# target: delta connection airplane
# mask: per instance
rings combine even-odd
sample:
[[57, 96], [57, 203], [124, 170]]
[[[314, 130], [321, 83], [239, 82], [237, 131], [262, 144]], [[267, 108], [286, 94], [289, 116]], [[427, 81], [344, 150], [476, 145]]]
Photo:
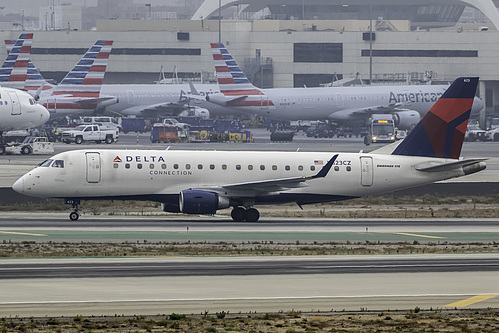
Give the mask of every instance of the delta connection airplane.
[[[284, 88], [260, 89], [252, 85], [244, 73], [222, 43], [211, 43], [212, 53], [221, 93], [208, 95], [206, 99], [210, 102], [218, 105], [230, 107], [239, 111], [278, 120], [332, 120], [344, 125], [355, 126], [362, 126], [372, 113], [389, 113], [394, 115], [398, 128], [403, 129], [409, 129], [420, 121], [421, 117], [428, 111], [449, 86], [447, 85], [416, 85], [394, 86], [344, 87], [300, 88]], [[483, 101], [475, 96], [471, 112], [476, 115], [484, 106]]]
[[16, 181], [12, 188], [17, 192], [30, 196], [48, 198], [62, 198], [73, 205], [74, 210], [70, 215], [71, 220], [79, 219], [78, 206], [81, 200], [147, 200], [160, 202], [164, 212], [180, 212], [188, 214], [215, 214], [217, 210], [233, 207], [231, 215], [234, 220], [253, 222], [259, 220], [259, 211], [253, 205], [295, 202], [299, 205], [342, 200], [384, 193], [466, 175], [485, 169], [484, 159], [459, 159], [465, 132], [479, 78], [459, 78], [449, 88], [415, 128], [390, 154], [370, 153], [243, 151], [105, 150], [98, 149], [70, 151], [55, 155]]

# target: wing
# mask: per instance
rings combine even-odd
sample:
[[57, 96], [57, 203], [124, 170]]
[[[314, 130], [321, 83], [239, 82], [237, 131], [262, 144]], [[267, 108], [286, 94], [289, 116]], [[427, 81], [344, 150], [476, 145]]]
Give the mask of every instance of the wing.
[[402, 107], [402, 103], [390, 103], [392, 104], [374, 106], [361, 108], [356, 108], [346, 109], [332, 113], [329, 116], [330, 119], [349, 120], [369, 117], [370, 115], [374, 114], [378, 114], [391, 113], [405, 111], [412, 111], [409, 109]]
[[201, 187], [196, 189], [203, 190], [207, 190], [219, 193], [226, 196], [252, 197], [264, 193], [285, 191], [288, 190], [307, 186], [306, 182], [316, 179], [326, 177], [339, 154], [336, 154], [325, 164], [317, 174], [310, 176], [293, 177], [287, 178], [265, 180], [230, 184], [214, 187]]

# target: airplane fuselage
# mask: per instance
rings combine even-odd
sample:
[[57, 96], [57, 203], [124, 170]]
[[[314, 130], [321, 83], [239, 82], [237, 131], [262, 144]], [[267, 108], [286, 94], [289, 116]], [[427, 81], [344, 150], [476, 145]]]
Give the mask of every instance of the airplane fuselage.
[[266, 190], [261, 188], [239, 190], [233, 187], [224, 190], [224, 185], [267, 180], [310, 176], [318, 173], [334, 154], [321, 152], [192, 151], [117, 150], [79, 150], [58, 154], [50, 159], [56, 161], [63, 161], [56, 166], [39, 166], [18, 180], [12, 188], [28, 196], [91, 199], [128, 199], [156, 201], [173, 205], [178, 204], [180, 192], [187, 189], [202, 189], [209, 191], [216, 188], [219, 195], [235, 198], [253, 198], [255, 204], [294, 202], [305, 204], [340, 200], [382, 193], [464, 175], [462, 170], [428, 173], [416, 171], [415, 166], [432, 163], [446, 163], [446, 159], [355, 153], [339, 153], [326, 178], [308, 180], [304, 186], [279, 191], [270, 187]]
[[49, 113], [43, 106], [35, 102], [35, 100], [28, 93], [15, 89], [1, 87], [0, 90], [0, 132], [12, 130], [19, 130], [31, 128], [43, 125], [49, 118]]

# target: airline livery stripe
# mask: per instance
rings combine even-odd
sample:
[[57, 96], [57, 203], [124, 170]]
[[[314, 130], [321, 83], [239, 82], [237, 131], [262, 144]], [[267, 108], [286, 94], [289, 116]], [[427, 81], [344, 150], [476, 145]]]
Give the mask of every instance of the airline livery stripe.
[[264, 95], [262, 92], [256, 89], [250, 89], [246, 90], [221, 90], [220, 92], [227, 96], [247, 95]]
[[226, 66], [215, 66], [216, 72], [230, 72], [228, 67]]

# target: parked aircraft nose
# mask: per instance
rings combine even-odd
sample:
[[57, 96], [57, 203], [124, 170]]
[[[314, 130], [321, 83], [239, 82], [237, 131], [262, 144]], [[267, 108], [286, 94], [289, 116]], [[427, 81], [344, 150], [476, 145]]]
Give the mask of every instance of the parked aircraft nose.
[[471, 114], [479, 114], [479, 113], [485, 106], [483, 100], [478, 97], [475, 97], [473, 103], [471, 111]]
[[49, 119], [50, 118], [50, 114], [48, 110], [42, 105], [38, 104], [39, 109], [40, 113], [40, 121], [42, 122], [41, 125], [45, 124]]
[[24, 190], [24, 177], [20, 177], [12, 186], [12, 189], [17, 192], [21, 194], [23, 194]]

